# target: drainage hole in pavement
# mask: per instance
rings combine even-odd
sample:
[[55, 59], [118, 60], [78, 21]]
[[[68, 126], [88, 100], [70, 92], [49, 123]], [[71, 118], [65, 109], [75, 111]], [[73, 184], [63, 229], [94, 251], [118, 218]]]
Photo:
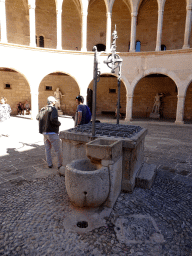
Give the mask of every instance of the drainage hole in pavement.
[[77, 227], [82, 228], [87, 228], [88, 226], [88, 222], [84, 221], [79, 221], [81, 222], [77, 222]]
[[86, 195], [87, 193], [85, 190], [84, 194]]

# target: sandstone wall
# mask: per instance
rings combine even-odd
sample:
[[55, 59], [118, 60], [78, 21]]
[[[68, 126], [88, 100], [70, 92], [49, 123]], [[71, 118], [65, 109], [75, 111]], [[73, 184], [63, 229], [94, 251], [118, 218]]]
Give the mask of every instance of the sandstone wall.
[[134, 91], [133, 106], [133, 118], [148, 118], [152, 110], [156, 93], [162, 93], [165, 95], [162, 99], [161, 112], [161, 116], [166, 119], [175, 119], [176, 117], [177, 99], [177, 91], [175, 83], [169, 78], [167, 77], [145, 77], [139, 81]]
[[[7, 102], [11, 107], [12, 111], [11, 115], [13, 115], [17, 114], [17, 105], [20, 101], [24, 104], [27, 99], [29, 103], [31, 103], [31, 99], [30, 88], [25, 78], [20, 74], [16, 72], [0, 71], [0, 97], [5, 97], [7, 98]], [[11, 89], [5, 89], [5, 86], [6, 84], [10, 84]]]
[[185, 104], [184, 119], [187, 120], [192, 120], [192, 83], [191, 83], [188, 88], [185, 100]]
[[[74, 115], [76, 110], [76, 104], [75, 100], [76, 96], [80, 94], [79, 88], [77, 84], [74, 79], [67, 75], [62, 75], [53, 74], [46, 76], [42, 81], [39, 87], [39, 109], [40, 109], [46, 105], [47, 105], [47, 98], [50, 96], [54, 96], [54, 92], [56, 88], [60, 88], [60, 90], [64, 95], [65, 96], [61, 98], [61, 109], [64, 113], [65, 114], [70, 115]], [[52, 86], [52, 91], [46, 90], [46, 86]]]
[[42, 36], [44, 37], [44, 47], [47, 48], [51, 48], [55, 49], [56, 48], [57, 40], [56, 20], [56, 9], [55, 0], [48, 0], [50, 1], [44, 0], [36, 0], [36, 8], [35, 12], [36, 18], [36, 30], [37, 42], [37, 46], [39, 46], [39, 37]]
[[[101, 77], [99, 82], [97, 84], [97, 105], [96, 112], [98, 115], [102, 113], [102, 111], [113, 111], [115, 112], [117, 101], [118, 95], [117, 82], [117, 78], [115, 77]], [[122, 81], [121, 83], [120, 103], [121, 106], [120, 113], [126, 114], [126, 89]], [[111, 89], [116, 89], [116, 92], [114, 93], [110, 93], [109, 90]], [[93, 89], [93, 82], [92, 82], [89, 87], [91, 89]]]
[[12, 43], [24, 45], [29, 45], [30, 40], [29, 27], [29, 15], [28, 6], [26, 3], [24, 6], [24, 1], [20, 0], [7, 0], [5, 1], [6, 5], [6, 11], [7, 31], [7, 39], [9, 43]]

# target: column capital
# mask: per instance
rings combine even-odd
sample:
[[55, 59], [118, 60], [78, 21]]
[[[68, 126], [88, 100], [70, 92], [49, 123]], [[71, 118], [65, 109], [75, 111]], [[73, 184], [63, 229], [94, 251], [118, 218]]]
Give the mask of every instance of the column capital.
[[58, 14], [62, 14], [62, 9], [56, 9], [56, 13]]
[[185, 100], [185, 95], [177, 95], [178, 100]]
[[186, 10], [190, 10], [191, 12], [192, 8], [192, 4], [190, 4], [186, 6]]
[[28, 4], [28, 8], [31, 9], [35, 9], [36, 7], [36, 5], [34, 4]]
[[81, 14], [83, 16], [87, 16], [88, 14], [88, 12], [86, 11], [82, 11]]
[[107, 12], [106, 15], [108, 19], [108, 17], [111, 18], [112, 14], [111, 12]]
[[131, 15], [131, 17], [137, 17], [138, 13], [139, 12], [132, 12]]
[[164, 13], [164, 11], [165, 10], [162, 9], [158, 10], [158, 14], [160, 14], [160, 15]]

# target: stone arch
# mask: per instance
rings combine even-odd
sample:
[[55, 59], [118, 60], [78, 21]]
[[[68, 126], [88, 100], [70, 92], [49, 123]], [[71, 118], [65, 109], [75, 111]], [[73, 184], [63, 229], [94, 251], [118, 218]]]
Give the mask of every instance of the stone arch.
[[160, 118], [167, 119], [176, 119], [178, 89], [177, 85], [173, 79], [166, 75], [161, 73], [157, 73], [147, 74], [140, 79], [134, 89], [133, 100], [133, 115], [132, 113], [133, 118], [150, 118], [154, 103], [154, 99], [157, 93], [161, 93], [164, 95], [161, 99]]
[[141, 42], [141, 51], [154, 51], [156, 46], [157, 27], [158, 19], [158, 4], [157, 0], [143, 0], [140, 5], [139, 7], [137, 19], [137, 29], [136, 40]]
[[163, 20], [162, 39], [162, 44], [165, 45], [167, 50], [178, 49], [182, 49], [183, 45], [183, 41], [185, 29], [186, 13], [186, 1], [180, 1], [168, 0], [170, 1], [165, 1], [164, 10]]
[[88, 9], [87, 26], [87, 49], [88, 51], [92, 51], [94, 45], [101, 44], [106, 44], [106, 8], [107, 10], [106, 4], [104, 0], [96, 0], [98, 1], [91, 0], [89, 3]]
[[128, 52], [129, 50], [130, 41], [131, 27], [131, 9], [130, 5], [126, 4], [125, 1], [121, 0], [117, 1], [115, 1], [113, 6], [112, 13], [112, 32], [115, 28], [115, 24], [116, 26], [116, 27], [118, 35], [117, 44], [117, 48], [118, 52]]
[[60, 72], [56, 71], [58, 72], [53, 72], [48, 74], [42, 79], [40, 84], [39, 87], [39, 110], [47, 104], [47, 98], [50, 96], [54, 96], [54, 92], [58, 87], [64, 96], [62, 97], [61, 98], [61, 111], [66, 115], [74, 115], [76, 110], [76, 105], [75, 100], [76, 96], [80, 94], [80, 89], [78, 84], [74, 78], [68, 74], [64, 72]]
[[133, 80], [131, 84], [131, 88], [130, 92], [133, 93], [136, 85], [140, 80], [146, 76], [153, 74], [160, 74], [165, 75], [169, 77], [174, 81], [176, 85], [178, 90], [179, 90], [180, 84], [181, 86], [181, 82], [180, 80], [176, 75], [175, 73], [166, 69], [160, 68], [154, 68], [146, 70], [144, 72], [140, 74]]
[[[14, 69], [2, 67], [0, 67], [0, 95], [7, 98], [8, 102], [8, 103], [11, 107], [12, 111], [11, 115], [16, 115], [17, 113], [17, 105], [20, 101], [24, 104], [26, 100], [30, 103], [31, 103], [30, 85], [24, 75]], [[10, 87], [9, 87], [5, 85], [10, 85]]]
[[6, 9], [6, 17], [7, 35], [7, 39], [9, 43], [11, 43], [23, 45], [29, 45], [30, 41], [29, 34], [29, 13], [28, 6], [26, 3], [25, 5], [23, 0], [7, 0], [5, 1]]
[[[36, 20], [36, 35], [38, 39], [40, 35], [41, 36], [44, 36], [44, 46], [45, 48], [49, 48], [56, 49], [57, 41], [57, 34], [56, 15], [56, 5], [54, 0], [49, 0], [49, 4], [47, 4], [47, 0], [36, 0], [36, 6], [35, 10]], [[37, 46], [39, 46], [38, 43]]]
[[77, 1], [65, 0], [63, 1], [62, 10], [62, 48], [65, 50], [81, 50], [81, 4]]
[[[109, 116], [113, 116], [115, 112], [118, 96], [118, 91], [117, 82], [118, 84], [117, 78], [118, 76], [114, 74], [108, 73], [102, 73], [100, 77], [100, 81], [97, 84], [97, 101], [96, 99], [97, 104], [96, 109], [96, 113], [97, 115], [108, 114]], [[126, 82], [122, 77], [121, 82], [120, 103], [121, 107], [120, 111], [125, 117], [126, 113], [127, 95], [127, 89]], [[89, 89], [93, 90], [93, 83], [94, 81], [92, 80], [89, 85], [88, 87], [88, 91]], [[88, 106], [89, 106], [91, 110], [91, 104], [89, 100], [87, 99]]]

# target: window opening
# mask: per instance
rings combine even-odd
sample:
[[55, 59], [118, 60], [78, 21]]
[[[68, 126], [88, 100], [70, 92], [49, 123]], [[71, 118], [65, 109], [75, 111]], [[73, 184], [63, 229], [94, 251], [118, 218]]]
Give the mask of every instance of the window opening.
[[165, 45], [161, 45], [161, 51], [166, 51], [166, 46]]
[[5, 84], [5, 89], [11, 89], [11, 88], [10, 84]]
[[41, 36], [39, 38], [39, 47], [45, 48], [44, 47], [44, 38], [45, 37]]
[[116, 93], [116, 89], [109, 89], [109, 93]]
[[52, 90], [52, 86], [46, 86], [46, 90]]
[[105, 51], [106, 50], [106, 46], [103, 44], [98, 44], [96, 45], [97, 49], [98, 52]]
[[136, 52], [140, 52], [141, 44], [141, 42], [140, 41], [136, 41]]

